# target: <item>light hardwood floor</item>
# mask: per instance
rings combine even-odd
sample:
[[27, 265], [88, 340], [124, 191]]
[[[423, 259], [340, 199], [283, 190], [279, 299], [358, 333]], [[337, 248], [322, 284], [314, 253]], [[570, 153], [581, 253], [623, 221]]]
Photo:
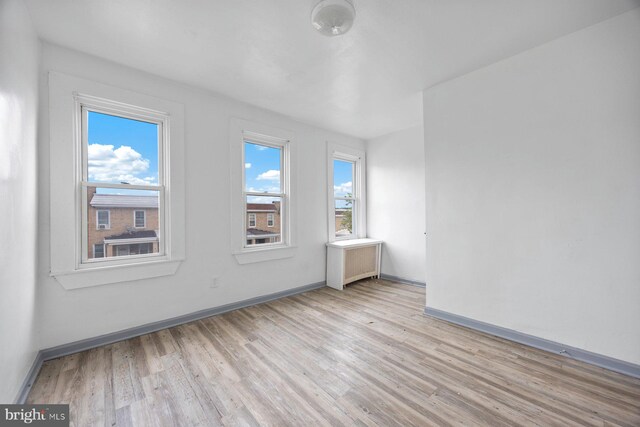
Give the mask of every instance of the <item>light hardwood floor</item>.
[[435, 425], [546, 425], [640, 426], [640, 380], [422, 316], [425, 289], [373, 279], [351, 285], [343, 292], [325, 288], [213, 317], [46, 362], [27, 400], [31, 403], [70, 403], [72, 425], [141, 426], [167, 425], [202, 426], [231, 425], [355, 425], [414, 426]]

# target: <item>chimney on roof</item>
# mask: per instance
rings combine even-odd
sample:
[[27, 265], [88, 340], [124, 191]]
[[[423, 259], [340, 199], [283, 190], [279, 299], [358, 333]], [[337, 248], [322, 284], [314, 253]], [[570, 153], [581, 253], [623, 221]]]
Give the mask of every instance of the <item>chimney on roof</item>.
[[280, 208], [281, 202], [279, 201], [273, 201], [272, 203], [274, 204], [276, 211], [277, 214], [280, 214]]

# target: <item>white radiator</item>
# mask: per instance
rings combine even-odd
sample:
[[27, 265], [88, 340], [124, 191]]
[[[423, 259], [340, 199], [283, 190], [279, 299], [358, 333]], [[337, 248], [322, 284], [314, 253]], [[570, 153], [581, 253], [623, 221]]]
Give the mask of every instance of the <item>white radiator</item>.
[[381, 241], [372, 239], [354, 239], [328, 243], [327, 247], [327, 285], [334, 288], [342, 290], [344, 285], [364, 278], [373, 277], [379, 277], [380, 271]]
[[363, 278], [377, 276], [377, 245], [373, 245], [344, 250], [344, 272], [343, 283], [346, 284]]

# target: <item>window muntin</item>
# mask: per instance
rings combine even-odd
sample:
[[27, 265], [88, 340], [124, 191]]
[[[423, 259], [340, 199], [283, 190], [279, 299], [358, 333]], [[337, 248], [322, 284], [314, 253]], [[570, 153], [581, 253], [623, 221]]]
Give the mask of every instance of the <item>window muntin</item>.
[[243, 181], [245, 210], [248, 226], [245, 231], [244, 248], [271, 245], [282, 245], [285, 241], [283, 233], [283, 219], [284, 205], [287, 196], [285, 184], [285, 146], [245, 138], [243, 150], [244, 177]]
[[110, 229], [110, 211], [108, 210], [97, 210], [96, 213], [96, 229], [99, 230], [106, 230]]
[[[82, 159], [82, 178], [79, 186], [82, 199], [82, 242], [81, 263], [113, 261], [113, 257], [140, 255], [149, 256], [164, 255], [165, 251], [162, 235], [164, 216], [164, 179], [162, 166], [166, 117], [142, 117], [127, 111], [93, 106], [88, 103], [81, 105]], [[96, 213], [96, 227], [91, 227], [92, 211], [108, 207], [108, 226], [104, 228], [104, 214]], [[119, 251], [115, 248], [139, 244], [151, 243], [149, 251], [132, 250], [127, 252], [123, 249]], [[94, 252], [88, 249], [103, 244], [102, 257], [96, 257]], [[153, 223], [154, 229], [144, 230], [149, 222]], [[150, 219], [144, 210], [149, 210]]]
[[137, 228], [145, 228], [146, 226], [146, 211], [144, 210], [134, 210], [134, 227]]
[[356, 224], [355, 218], [357, 218], [356, 188], [354, 179], [356, 166], [356, 162], [349, 160], [337, 158], [333, 158], [333, 190], [334, 206], [335, 238], [339, 239], [353, 238]]

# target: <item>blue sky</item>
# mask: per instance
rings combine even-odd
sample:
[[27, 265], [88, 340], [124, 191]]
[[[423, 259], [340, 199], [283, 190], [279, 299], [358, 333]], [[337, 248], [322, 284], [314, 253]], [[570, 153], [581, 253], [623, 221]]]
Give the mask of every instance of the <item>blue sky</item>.
[[[127, 183], [141, 185], [158, 185], [158, 125], [94, 112], [88, 112], [88, 169], [89, 181], [107, 183]], [[245, 175], [246, 191], [280, 193], [281, 149], [245, 142]], [[353, 163], [334, 160], [334, 195], [340, 197], [352, 192]], [[100, 193], [156, 194], [132, 190], [120, 190], [100, 189]], [[251, 197], [249, 201], [270, 203], [273, 199], [265, 197]]]
[[[245, 141], [245, 187], [246, 191], [280, 193], [281, 189], [280, 170], [281, 172], [281, 149], [251, 143]], [[253, 203], [270, 203], [278, 200], [278, 198], [249, 196], [246, 201]]]
[[[258, 192], [271, 192], [275, 193], [280, 192], [281, 149], [264, 146], [245, 141], [245, 187], [246, 191]], [[334, 160], [334, 196], [339, 197], [343, 197], [352, 192], [353, 172], [353, 163], [338, 160]], [[270, 203], [275, 198], [253, 196], [248, 198], [248, 202], [263, 203]], [[345, 207], [347, 203], [340, 201], [336, 202], [337, 207]]]
[[353, 173], [353, 163], [339, 160], [334, 160], [334, 166], [333, 164], [334, 174], [334, 197], [345, 197], [347, 194], [352, 193]]
[[[334, 160], [333, 168], [334, 170], [334, 197], [345, 197], [353, 192], [353, 163], [339, 160]], [[336, 207], [341, 208], [348, 207], [347, 202], [338, 200], [336, 203]]]
[[281, 153], [281, 149], [254, 144], [249, 142], [245, 142], [245, 183], [246, 191], [261, 192], [281, 192], [280, 187]]
[[[107, 183], [124, 183], [143, 185], [158, 185], [158, 125], [94, 112], [88, 112], [88, 169], [89, 181]], [[122, 193], [122, 190], [114, 190], [100, 189], [100, 193]]]

